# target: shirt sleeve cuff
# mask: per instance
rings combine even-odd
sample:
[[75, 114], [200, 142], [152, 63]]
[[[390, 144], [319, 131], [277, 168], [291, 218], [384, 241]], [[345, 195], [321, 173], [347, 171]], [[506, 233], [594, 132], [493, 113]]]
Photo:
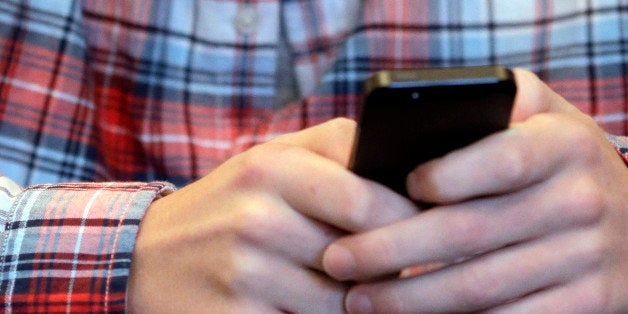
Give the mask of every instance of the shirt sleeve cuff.
[[621, 157], [622, 157], [624, 161], [628, 166], [628, 136], [617, 136], [608, 134], [607, 137], [609, 140], [615, 147]]
[[9, 310], [20, 312], [124, 312], [127, 283], [132, 253], [140, 221], [153, 200], [171, 193], [175, 189], [173, 185], [163, 182], [147, 183], [79, 183], [35, 185], [15, 194], [15, 189], [6, 188], [10, 206], [3, 211], [4, 228], [0, 234], [0, 302]]

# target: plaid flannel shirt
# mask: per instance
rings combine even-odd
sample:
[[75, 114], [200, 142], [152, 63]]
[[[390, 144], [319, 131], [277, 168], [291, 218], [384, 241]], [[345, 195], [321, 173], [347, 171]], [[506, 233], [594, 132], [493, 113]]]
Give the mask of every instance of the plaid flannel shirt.
[[[436, 1], [432, 0], [313, 0], [293, 1], [165, 0], [23, 1], [7, 0], [0, 2], [0, 174], [0, 210], [0, 302], [5, 312], [102, 311], [123, 311], [130, 258], [139, 221], [152, 200], [174, 190], [171, 185], [154, 181], [169, 181], [179, 186], [207, 173], [230, 156], [285, 132], [295, 131], [338, 116], [353, 117], [360, 106], [363, 79], [379, 69], [499, 64], [531, 69], [559, 93], [598, 121], [623, 157], [628, 160], [627, 48], [628, 37], [627, 4], [625, 0], [557, 0], [553, 1], [503, 0]], [[287, 41], [302, 99], [286, 106], [274, 103], [280, 22], [285, 25]], [[155, 183], [92, 183], [113, 181]]]

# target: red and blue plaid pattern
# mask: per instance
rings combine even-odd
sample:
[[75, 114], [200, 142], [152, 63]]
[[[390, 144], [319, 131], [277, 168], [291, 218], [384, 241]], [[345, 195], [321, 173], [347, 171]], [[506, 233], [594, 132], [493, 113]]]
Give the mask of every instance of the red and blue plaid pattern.
[[[183, 1], [175, 0], [152, 1], [64, 0], [28, 1], [7, 0], [0, 3], [0, 171], [23, 186], [46, 182], [17, 193], [0, 179], [0, 219], [5, 229], [1, 234], [0, 297], [5, 310], [36, 312], [123, 310], [126, 280], [137, 224], [151, 200], [170, 188], [163, 184], [122, 184], [100, 183], [54, 184], [58, 182], [143, 181], [165, 180], [180, 186], [203, 175], [234, 154], [283, 133], [297, 130], [338, 116], [354, 116], [360, 105], [363, 79], [379, 69], [499, 64], [531, 69], [562, 95], [593, 117], [613, 136], [612, 141], [628, 161], [628, 96], [626, 59], [628, 55], [626, 25], [628, 10], [625, 0], [578, 1], [482, 0], [455, 1], [409, 0], [232, 1], [228, 0]], [[274, 103], [280, 20], [284, 24], [302, 100], [288, 105]], [[259, 17], [253, 31], [243, 32], [233, 25], [237, 13], [248, 5]]]
[[163, 183], [83, 183], [79, 184], [58, 184], [36, 185], [18, 193], [14, 190], [10, 194], [0, 190], [0, 195], [13, 196], [12, 206], [5, 213], [4, 229], [0, 238], [0, 292], [0, 303], [4, 312], [30, 313], [35, 312], [124, 312], [127, 280], [135, 236], [144, 212], [153, 199], [171, 191], [171, 186]]

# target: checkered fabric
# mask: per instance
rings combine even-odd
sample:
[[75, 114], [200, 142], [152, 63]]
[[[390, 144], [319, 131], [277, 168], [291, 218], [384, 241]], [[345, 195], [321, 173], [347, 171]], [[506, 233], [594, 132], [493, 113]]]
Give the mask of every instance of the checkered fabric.
[[[139, 221], [151, 201], [174, 188], [166, 183], [59, 183], [64, 182], [141, 182], [168, 181], [180, 186], [205, 174], [231, 156], [278, 135], [307, 127], [337, 116], [354, 117], [360, 105], [363, 79], [380, 69], [498, 64], [531, 69], [563, 96], [592, 117], [612, 135], [608, 137], [628, 162], [627, 5], [626, 0], [363, 0], [246, 0], [161, 0], [91, 0], [79, 1], [61, 0], [29, 1], [5, 0], [0, 2], [0, 172], [7, 176], [0, 178], [0, 301], [5, 312], [100, 311], [123, 311], [130, 255]], [[288, 104], [275, 104], [278, 35], [283, 22], [301, 100]], [[7, 179], [30, 187], [23, 190]]]
[[0, 235], [2, 246], [0, 258], [0, 306], [4, 312], [34, 313], [80, 312], [85, 313], [119, 311], [124, 311], [128, 272], [137, 228], [147, 206], [154, 199], [171, 191], [171, 185], [160, 183], [83, 183], [79, 184], [55, 184], [35, 185], [23, 191], [7, 192], [0, 190], [0, 197], [12, 197], [14, 206], [8, 211], [8, 218]]

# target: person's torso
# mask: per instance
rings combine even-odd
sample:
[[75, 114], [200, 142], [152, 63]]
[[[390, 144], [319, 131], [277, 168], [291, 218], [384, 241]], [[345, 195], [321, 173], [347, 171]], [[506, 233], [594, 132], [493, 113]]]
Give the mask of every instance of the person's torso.
[[[482, 1], [349, 0], [293, 1], [104, 1], [37, 2], [28, 7], [10, 3], [0, 4], [0, 102], [0, 159], [3, 172], [23, 184], [77, 180], [169, 180], [181, 185], [208, 172], [233, 154], [285, 132], [294, 131], [336, 116], [354, 117], [360, 105], [363, 80], [380, 69], [464, 66], [495, 64], [532, 69], [554, 89], [597, 120], [609, 133], [628, 134], [626, 71], [626, 4], [622, 1], [544, 1], [510, 0]], [[288, 48], [287, 54], [278, 54], [278, 47]], [[288, 105], [281, 100], [293, 100], [302, 97]], [[279, 45], [283, 32], [285, 45]]]

